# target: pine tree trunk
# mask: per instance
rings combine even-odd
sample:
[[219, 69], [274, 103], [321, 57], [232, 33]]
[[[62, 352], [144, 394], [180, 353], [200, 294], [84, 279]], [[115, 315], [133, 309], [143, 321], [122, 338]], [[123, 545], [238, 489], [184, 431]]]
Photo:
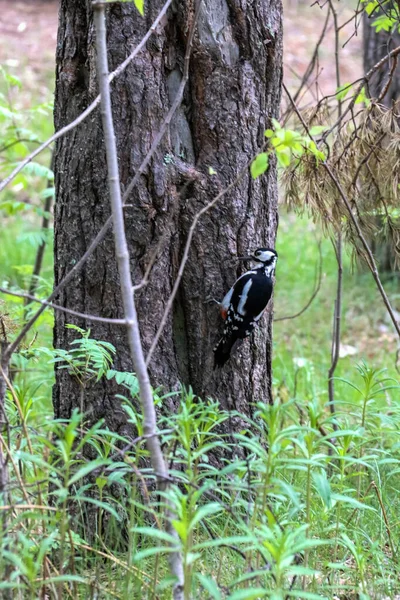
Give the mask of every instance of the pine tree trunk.
[[[281, 1], [203, 0], [190, 63], [190, 75], [183, 102], [145, 175], [133, 192], [126, 213], [126, 229], [131, 252], [134, 281], [140, 282], [153, 249], [164, 235], [165, 243], [152, 272], [150, 282], [136, 297], [144, 349], [150, 348], [175, 279], [188, 231], [195, 213], [232, 181], [263, 143], [263, 133], [279, 110], [282, 63]], [[274, 164], [263, 178], [253, 181], [248, 172], [218, 205], [202, 217], [195, 234], [177, 299], [150, 367], [153, 385], [168, 391], [189, 384], [198, 395], [217, 397], [222, 405], [249, 414], [251, 403], [271, 400], [271, 313], [266, 316], [253, 339], [244, 342], [223, 372], [212, 372], [213, 348], [221, 325], [216, 307], [205, 303], [207, 296], [222, 297], [242, 269], [234, 258], [260, 245], [274, 245], [277, 223], [277, 191], [276, 170]], [[144, 50], [112, 85], [112, 101], [122, 184], [126, 187], [149, 149], [174, 98], [182, 73], [188, 26], [193, 13], [192, 3], [177, 2], [157, 36], [152, 36]], [[82, 255], [110, 214], [100, 113], [96, 111], [79, 127], [58, 142], [55, 154], [56, 197], [55, 224], [55, 282], [59, 282]], [[56, 130], [73, 120], [98, 94], [91, 1], [87, 0], [61, 0], [58, 35], [55, 116]], [[123, 317], [113, 243], [110, 233], [71, 285], [61, 293], [57, 301], [65, 307], [107, 317]], [[144, 35], [163, 4], [158, 0], [147, 3], [145, 19], [140, 17], [132, 4], [110, 5], [107, 16], [110, 71], [117, 67]], [[123, 433], [126, 427], [125, 415], [114, 396], [117, 390], [114, 382], [103, 380], [85, 390], [84, 407], [94, 420], [104, 417], [109, 427]], [[57, 372], [53, 399], [56, 417], [68, 417], [81, 400], [79, 386], [64, 369]], [[91, 336], [113, 343], [117, 349], [116, 369], [133, 371], [123, 329], [97, 323], [91, 326]], [[87, 329], [91, 324], [57, 312], [54, 333], [55, 347], [66, 348], [77, 335], [64, 326], [72, 322]], [[208, 175], [211, 166], [217, 175]]]
[[[370, 19], [365, 12], [363, 26], [363, 54], [364, 72], [368, 71], [394, 48], [400, 45], [400, 35], [397, 31], [391, 32], [381, 31], [377, 34], [375, 28], [371, 26], [371, 21], [375, 20], [380, 13], [380, 10], [374, 12]], [[392, 272], [396, 270], [396, 255], [393, 250], [393, 239], [383, 239], [381, 234], [378, 238], [375, 236], [370, 240], [371, 248], [377, 259], [381, 271], [388, 273]], [[386, 63], [372, 78], [369, 83], [368, 90], [371, 98], [379, 98], [384, 89], [387, 84], [389, 78], [390, 64]], [[392, 76], [386, 95], [380, 99], [380, 103], [390, 108], [394, 103], [400, 99], [400, 70], [398, 65]], [[381, 230], [383, 227], [382, 218], [378, 216], [375, 218], [377, 230]]]

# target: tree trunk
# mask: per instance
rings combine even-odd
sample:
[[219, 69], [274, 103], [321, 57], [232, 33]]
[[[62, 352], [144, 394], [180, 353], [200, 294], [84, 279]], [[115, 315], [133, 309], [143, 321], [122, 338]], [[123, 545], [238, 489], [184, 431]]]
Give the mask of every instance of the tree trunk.
[[[378, 62], [392, 50], [400, 45], [400, 35], [397, 31], [391, 32], [381, 31], [377, 33], [371, 23], [381, 14], [380, 11], [374, 11], [373, 15], [369, 18], [364, 12], [363, 45], [363, 57], [364, 71], [367, 72]], [[369, 91], [371, 98], [378, 98], [387, 83], [389, 75], [390, 64], [386, 63], [372, 78], [369, 83]], [[400, 97], [400, 69], [397, 67], [394, 72], [386, 95], [381, 99], [381, 103], [390, 108]]]
[[[369, 70], [393, 49], [400, 45], [400, 35], [397, 30], [392, 32], [381, 31], [377, 33], [370, 23], [382, 12], [378, 10], [370, 18], [364, 12], [363, 33], [363, 60], [365, 73]], [[388, 273], [396, 271], [396, 254], [393, 250], [393, 241], [390, 237], [390, 232], [384, 230], [383, 219], [376, 215], [375, 220], [377, 232], [370, 240], [371, 249], [375, 255], [381, 271]], [[391, 64], [386, 63], [371, 79], [368, 87], [370, 98], [379, 98], [388, 82]], [[400, 97], [400, 70], [398, 65], [392, 76], [386, 95], [379, 102], [390, 108]]]
[[[150, 347], [175, 280], [188, 230], [197, 211], [229, 184], [263, 144], [263, 133], [279, 110], [282, 58], [281, 0], [258, 0], [240, 3], [236, 0], [204, 0], [192, 49], [189, 79], [183, 101], [146, 174], [142, 176], [125, 212], [127, 236], [130, 245], [134, 280], [140, 282], [151, 254], [163, 235], [166, 239], [152, 272], [149, 285], [136, 295], [143, 342], [146, 350]], [[204, 302], [208, 295], [221, 298], [241, 271], [235, 257], [261, 245], [274, 245], [277, 225], [277, 191], [276, 170], [273, 164], [267, 175], [253, 182], [248, 172], [230, 194], [200, 219], [174, 307], [149, 368], [153, 384], [166, 390], [177, 389], [180, 383], [192, 386], [196, 394], [218, 398], [224, 408], [235, 408], [249, 415], [251, 403], [271, 400], [271, 313], [266, 316], [252, 340], [245, 341], [222, 372], [212, 372], [213, 347], [218, 337], [219, 319], [217, 308]], [[157, 36], [153, 34], [144, 50], [112, 85], [112, 100], [122, 185], [126, 187], [149, 149], [174, 98], [181, 78], [189, 24], [193, 16], [192, 3], [177, 2]], [[82, 255], [110, 214], [100, 113], [95, 111], [82, 125], [57, 142], [55, 157], [56, 198], [55, 223], [55, 279], [56, 285]], [[62, 0], [58, 35], [55, 114], [55, 129], [63, 127], [83, 111], [98, 93], [91, 1]], [[112, 239], [110, 233], [69, 287], [57, 299], [61, 305], [82, 312], [109, 317], [123, 317]], [[107, 15], [110, 71], [117, 67], [144, 35], [163, 4], [158, 0], [147, 4], [145, 18], [140, 17], [132, 4], [110, 5]], [[109, 427], [124, 433], [126, 418], [115, 397], [116, 383], [103, 380], [85, 390], [84, 407], [92, 421], [104, 417]], [[79, 386], [64, 370], [57, 370], [53, 399], [56, 417], [68, 417], [81, 400]], [[117, 349], [116, 370], [133, 371], [123, 328], [96, 323], [90, 336], [113, 343]], [[66, 349], [76, 334], [64, 326], [71, 322], [87, 329], [91, 324], [62, 313], [56, 313], [54, 347]], [[208, 175], [211, 166], [217, 175]]]

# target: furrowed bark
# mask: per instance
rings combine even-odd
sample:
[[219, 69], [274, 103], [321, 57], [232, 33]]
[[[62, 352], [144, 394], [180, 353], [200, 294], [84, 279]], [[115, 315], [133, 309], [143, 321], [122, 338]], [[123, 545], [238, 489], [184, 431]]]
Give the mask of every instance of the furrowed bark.
[[[188, 3], [180, 2], [159, 36], [151, 38], [144, 52], [111, 87], [121, 181], [125, 190], [134, 176], [138, 180], [125, 213], [127, 238], [132, 257], [131, 269], [135, 285], [141, 282], [151, 254], [165, 235], [165, 246], [152, 270], [148, 285], [137, 292], [137, 308], [145, 353], [151, 347], [178, 273], [193, 220], [208, 202], [233, 182], [250, 158], [262, 147], [264, 130], [270, 125], [270, 118], [278, 116], [281, 75], [281, 6], [278, 0], [241, 5], [223, 0], [218, 10], [211, 0], [204, 1], [190, 59], [189, 78], [182, 102], [170, 124], [169, 130], [142, 176], [137, 176], [141, 163], [157, 137], [166, 114], [174, 102], [183, 77], [184, 56], [194, 11]], [[211, 376], [212, 350], [220, 324], [218, 312], [203, 302], [209, 296], [222, 296], [240, 273], [235, 257], [259, 245], [274, 244], [276, 225], [276, 174], [274, 164], [266, 176], [254, 182], [247, 171], [235, 187], [198, 222], [175, 301], [149, 366], [152, 385], [176, 390], [181, 383], [192, 386], [196, 394], [218, 398], [223, 406], [250, 414], [255, 399], [270, 402], [271, 360], [271, 314], [267, 315], [253, 340], [243, 343], [224, 372]], [[97, 151], [101, 138], [95, 114], [57, 144], [56, 153], [55, 279], [57, 285], [84, 252], [109, 215], [104, 200], [104, 157]], [[86, 105], [96, 90], [92, 75], [91, 10], [84, 2], [61, 2], [57, 69], [56, 127], [61, 127]], [[58, 304], [82, 313], [122, 319], [122, 306], [115, 292], [118, 282], [117, 270], [106, 239], [87, 261], [85, 268], [61, 294]], [[131, 44], [136, 44], [153, 12], [159, 10], [159, 0], [152, 4], [143, 22], [130, 3], [109, 7], [110, 26], [108, 30], [109, 60], [118, 63]], [[104, 417], [110, 427], [123, 432], [127, 422], [114, 397], [115, 382], [103, 381], [87, 391], [86, 410], [93, 419]], [[75, 403], [76, 389], [68, 374], [58, 373], [54, 397], [56, 416], [68, 416]], [[93, 336], [111, 341], [117, 348], [116, 369], [132, 369], [122, 333], [102, 323], [91, 325]], [[72, 319], [56, 315], [55, 346], [67, 347], [73, 336], [64, 324]], [[174, 409], [174, 399], [168, 399], [169, 408]], [[88, 326], [83, 319], [76, 321], [82, 327]], [[209, 166], [217, 172], [209, 176]], [[190, 180], [190, 172], [200, 175]]]

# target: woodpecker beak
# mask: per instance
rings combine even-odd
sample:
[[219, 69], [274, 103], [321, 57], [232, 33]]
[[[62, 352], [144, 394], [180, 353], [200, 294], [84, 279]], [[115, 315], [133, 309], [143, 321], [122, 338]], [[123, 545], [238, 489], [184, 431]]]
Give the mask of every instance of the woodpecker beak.
[[244, 261], [253, 260], [253, 261], [255, 260], [253, 256], [244, 256], [242, 257], [237, 257], [237, 260], [240, 261]]

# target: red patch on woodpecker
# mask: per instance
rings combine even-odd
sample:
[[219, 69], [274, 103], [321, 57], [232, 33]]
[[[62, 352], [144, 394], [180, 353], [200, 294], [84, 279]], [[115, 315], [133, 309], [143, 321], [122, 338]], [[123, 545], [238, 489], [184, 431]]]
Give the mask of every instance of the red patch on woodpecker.
[[227, 317], [228, 312], [225, 308], [221, 307], [220, 309], [220, 313], [223, 319], [225, 320]]

